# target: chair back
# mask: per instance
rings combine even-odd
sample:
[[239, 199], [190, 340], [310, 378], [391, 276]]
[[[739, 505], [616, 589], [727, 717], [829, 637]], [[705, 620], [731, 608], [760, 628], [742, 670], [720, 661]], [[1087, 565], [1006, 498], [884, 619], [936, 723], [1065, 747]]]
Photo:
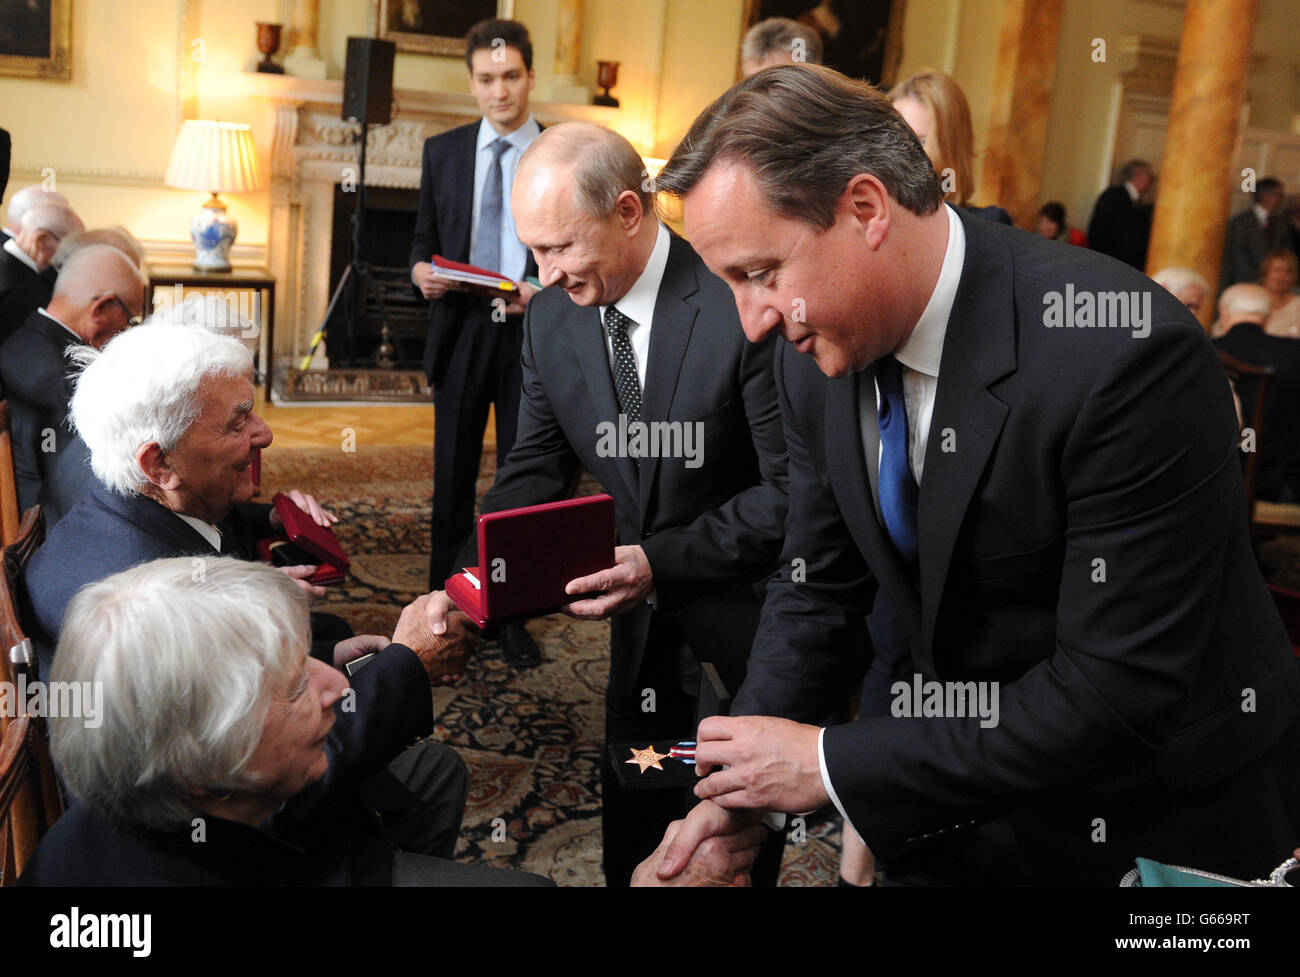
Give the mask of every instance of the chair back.
[[[43, 835], [64, 810], [48, 748], [47, 731], [44, 717], [26, 715], [22, 708], [13, 716], [0, 711], [0, 885], [13, 886]], [[44, 521], [39, 505], [27, 511], [15, 540], [3, 549], [3, 578], [0, 589], [0, 680], [11, 684], [11, 701], [27, 704], [24, 688], [38, 679], [35, 653], [19, 618], [17, 598], [21, 579], [29, 559], [44, 538]]]
[[0, 397], [0, 545], [7, 545], [17, 537], [19, 530], [20, 518], [16, 476], [13, 460], [8, 401]]
[[[1246, 495], [1248, 520], [1253, 521], [1255, 516], [1256, 494], [1259, 466], [1259, 446], [1262, 442], [1269, 383], [1275, 372], [1273, 367], [1266, 365], [1255, 365], [1236, 358], [1222, 350], [1218, 350], [1218, 356], [1235, 389], [1244, 378], [1253, 378], [1257, 381], [1255, 395], [1250, 418], [1243, 418], [1253, 432], [1255, 450], [1245, 452], [1245, 460], [1243, 473]], [[1247, 436], [1244, 431], [1240, 442], [1244, 445]]]

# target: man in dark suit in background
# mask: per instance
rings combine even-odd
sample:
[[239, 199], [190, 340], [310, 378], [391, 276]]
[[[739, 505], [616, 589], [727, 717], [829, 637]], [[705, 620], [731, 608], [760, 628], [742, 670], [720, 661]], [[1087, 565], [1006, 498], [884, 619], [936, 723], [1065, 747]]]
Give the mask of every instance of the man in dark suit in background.
[[[1254, 448], [1259, 454], [1256, 494], [1260, 499], [1289, 503], [1300, 501], [1300, 341], [1271, 335], [1264, 331], [1264, 324], [1272, 310], [1271, 296], [1261, 285], [1240, 283], [1229, 287], [1219, 296], [1219, 322], [1226, 332], [1213, 342], [1217, 348], [1246, 363], [1258, 366], [1271, 366], [1275, 371], [1268, 384], [1265, 417]], [[1241, 401], [1243, 423], [1248, 427], [1252, 422], [1258, 388], [1258, 378], [1243, 375], [1236, 383], [1236, 391]]]
[[1151, 226], [1151, 209], [1142, 199], [1154, 181], [1153, 171], [1146, 161], [1135, 159], [1126, 163], [1121, 171], [1119, 183], [1108, 188], [1100, 195], [1094, 207], [1087, 233], [1090, 247], [1142, 270], [1145, 266]]
[[[618, 544], [613, 568], [569, 583], [570, 595], [598, 594], [573, 601], [566, 610], [583, 619], [611, 619], [611, 659], [606, 701], [606, 744], [688, 737], [695, 724], [701, 661], [713, 662], [733, 692], [741, 682], [761, 598], [756, 588], [774, 570], [785, 517], [785, 450], [771, 377], [772, 343], [745, 344], [730, 295], [690, 248], [655, 219], [641, 159], [623, 137], [595, 125], [569, 123], [546, 130], [526, 155], [516, 181], [514, 210], [521, 237], [537, 257], [545, 291], [533, 299], [525, 318], [523, 352], [524, 396], [516, 444], [483, 503], [485, 513], [566, 498], [579, 465], [585, 466], [615, 499]], [[668, 823], [684, 812], [679, 790], [622, 792], [607, 749], [601, 753], [605, 874], [609, 885], [627, 885], [636, 863], [654, 850]], [[638, 458], [617, 432], [636, 421], [677, 428], [678, 447]], [[462, 565], [474, 562], [472, 539], [462, 554]]]
[[10, 173], [11, 157], [11, 138], [9, 133], [6, 129], [0, 128], [0, 199], [2, 199], [6, 191]]
[[[435, 422], [430, 589], [440, 589], [453, 570], [460, 543], [471, 530], [483, 439], [490, 406], [494, 405], [498, 465], [503, 464], [515, 437], [520, 393], [519, 355], [522, 330], [520, 317], [536, 288], [524, 279], [536, 275], [536, 265], [516, 235], [510, 209], [510, 190], [520, 156], [540, 131], [529, 110], [529, 94], [534, 84], [531, 45], [526, 27], [514, 21], [486, 20], [468, 32], [466, 57], [472, 92], [484, 114], [483, 120], [430, 138], [424, 145], [419, 209], [410, 258], [412, 280], [432, 306], [424, 359], [425, 373], [434, 390]], [[502, 273], [519, 283], [519, 295], [513, 302], [472, 292], [434, 276], [431, 258], [435, 255]], [[537, 647], [522, 624], [510, 624], [497, 631], [507, 658], [518, 667], [534, 665], [540, 660]]]
[[1258, 181], [1252, 206], [1235, 215], [1228, 223], [1222, 261], [1220, 292], [1237, 283], [1259, 283], [1261, 266], [1269, 253], [1276, 249], [1294, 249], [1292, 233], [1282, 213], [1282, 205], [1285, 197], [1284, 186], [1277, 178], [1265, 177]]
[[35, 309], [47, 305], [52, 295], [57, 273], [50, 263], [60, 241], [69, 234], [84, 229], [80, 219], [68, 208], [52, 201], [40, 199], [24, 212], [16, 236], [5, 240], [0, 255], [0, 342], [21, 326]]
[[[735, 810], [734, 827], [755, 810], [810, 811], [833, 802], [895, 879], [917, 882], [1070, 882], [1114, 885], [1138, 855], [1247, 878], [1265, 874], [1295, 847], [1300, 735], [1300, 680], [1285, 631], [1255, 563], [1247, 531], [1236, 422], [1221, 367], [1200, 326], [1166, 290], [1110, 259], [966, 216], [944, 206], [919, 144], [876, 90], [820, 67], [792, 66], [744, 81], [703, 112], [658, 179], [660, 188], [684, 195], [685, 225], [702, 258], [732, 286], [746, 334], [756, 342], [783, 333], [775, 374], [789, 448], [790, 506], [783, 561], [805, 560], [806, 574], [770, 584], [746, 680], [728, 717], [700, 724], [701, 798], [660, 870], [671, 874], [719, 806]], [[842, 684], [844, 634], [869, 608], [879, 587], [905, 622], [914, 680], [896, 683], [889, 715], [820, 730], [814, 725]]]
[[58, 280], [48, 307], [34, 310], [22, 327], [0, 345], [0, 373], [12, 415], [13, 454], [21, 511], [35, 504], [43, 484], [73, 435], [65, 422], [73, 390], [67, 353], [73, 347], [88, 345], [98, 349], [119, 332], [140, 321], [143, 302], [144, 280], [137, 268], [117, 249], [104, 245], [92, 245], [72, 254]]

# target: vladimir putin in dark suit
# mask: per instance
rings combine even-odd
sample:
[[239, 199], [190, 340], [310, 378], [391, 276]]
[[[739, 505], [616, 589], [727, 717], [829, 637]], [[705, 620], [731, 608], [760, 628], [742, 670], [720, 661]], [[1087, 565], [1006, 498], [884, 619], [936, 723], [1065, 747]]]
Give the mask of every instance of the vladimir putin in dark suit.
[[[700, 795], [726, 808], [805, 812], [833, 802], [894, 877], [915, 881], [1116, 883], [1138, 855], [1250, 879], [1266, 873], [1295, 847], [1300, 735], [1300, 683], [1286, 634], [1256, 565], [1247, 534], [1237, 426], [1223, 372], [1203, 331], [1173, 295], [1114, 261], [963, 215], [941, 204], [937, 185], [905, 123], [873, 88], [822, 68], [795, 66], [764, 72], [730, 90], [699, 118], [660, 177], [660, 188], [683, 194], [686, 229], [701, 255], [732, 287], [746, 333], [755, 341], [783, 333], [775, 373], [790, 454], [790, 510], [783, 560], [806, 560], [804, 580], [784, 576], [770, 585], [746, 679], [729, 718], [706, 719], [699, 731]], [[814, 725], [843, 681], [845, 632], [870, 606], [880, 587], [906, 624], [914, 681], [896, 683], [890, 715], [820, 730]], [[702, 834], [689, 823], [717, 813], [705, 803], [692, 812], [663, 871]], [[806, 302], [806, 320], [789, 315], [796, 297]]]
[[[569, 612], [584, 619], [611, 618], [611, 660], [606, 702], [606, 740], [615, 743], [688, 735], [694, 724], [699, 660], [715, 663], [732, 690], [739, 686], [757, 618], [762, 581], [774, 570], [786, 511], [784, 445], [771, 375], [772, 343], [745, 344], [730, 294], [687, 245], [655, 220], [641, 160], [626, 139], [600, 127], [572, 122], [546, 130], [526, 155], [516, 181], [514, 207], [519, 233], [538, 259], [544, 291], [535, 297], [525, 318], [523, 353], [524, 395], [516, 444], [483, 503], [484, 512], [564, 499], [580, 464], [616, 499], [616, 566], [569, 584], [569, 594], [600, 593], [569, 605]], [[626, 885], [637, 862], [654, 849], [668, 822], [682, 814], [683, 799], [677, 790], [622, 793], [607, 751], [601, 752], [605, 870], [610, 885]], [[678, 437], [677, 447], [638, 458], [619, 432], [637, 421]], [[467, 545], [459, 565], [471, 565], [475, 551]], [[645, 709], [647, 689], [655, 690], [653, 712]]]

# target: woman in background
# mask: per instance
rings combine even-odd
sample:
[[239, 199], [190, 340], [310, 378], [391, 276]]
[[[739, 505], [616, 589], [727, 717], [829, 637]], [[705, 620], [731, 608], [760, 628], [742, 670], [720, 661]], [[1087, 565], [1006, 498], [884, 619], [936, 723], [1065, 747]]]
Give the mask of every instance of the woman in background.
[[939, 177], [945, 202], [963, 208], [976, 215], [1010, 226], [1014, 223], [1007, 211], [996, 205], [980, 207], [968, 203], [974, 191], [974, 137], [969, 105], [959, 85], [950, 75], [931, 68], [911, 76], [894, 87], [889, 94], [897, 110], [913, 130], [929, 157]]

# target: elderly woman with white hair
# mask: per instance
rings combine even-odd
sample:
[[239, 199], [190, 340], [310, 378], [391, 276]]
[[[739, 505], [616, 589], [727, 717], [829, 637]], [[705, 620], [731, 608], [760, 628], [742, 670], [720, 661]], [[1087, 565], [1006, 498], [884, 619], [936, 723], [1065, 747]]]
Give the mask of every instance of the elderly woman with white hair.
[[[213, 556], [200, 562], [185, 557], [156, 561], [111, 576], [81, 590], [69, 607], [51, 679], [103, 691], [87, 700], [103, 704], [95, 716], [50, 718], [52, 758], [69, 791], [78, 799], [46, 835], [19, 882], [25, 885], [547, 885], [535, 876], [392, 851], [363, 815], [356, 787], [412, 739], [430, 732], [432, 721], [428, 677], [439, 673], [456, 636], [434, 637], [427, 624], [423, 597], [405, 608], [391, 642], [350, 683], [341, 673], [308, 656], [307, 600], [290, 579], [268, 567]], [[342, 722], [351, 709], [370, 712], [365, 724]]]

